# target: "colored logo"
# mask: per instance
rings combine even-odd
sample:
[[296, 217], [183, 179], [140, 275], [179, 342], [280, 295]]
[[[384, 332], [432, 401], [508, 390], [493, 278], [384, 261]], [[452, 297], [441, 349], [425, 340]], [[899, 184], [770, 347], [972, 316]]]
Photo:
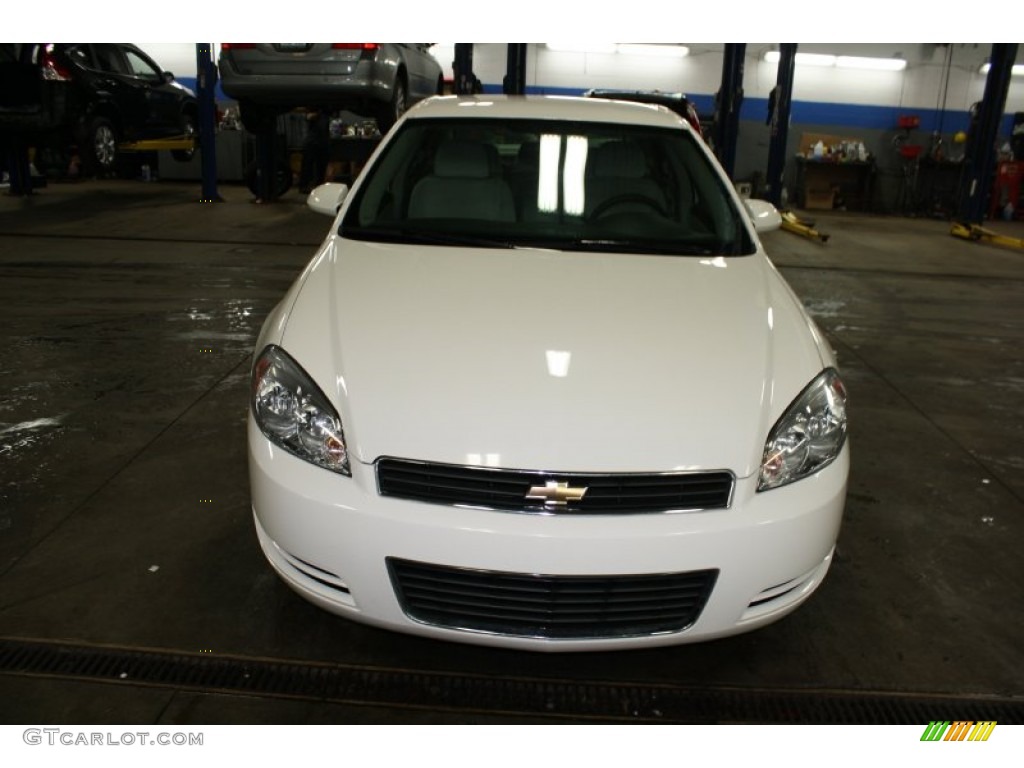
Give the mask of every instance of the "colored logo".
[[567, 506], [570, 502], [580, 502], [587, 491], [587, 487], [571, 487], [566, 483], [549, 481], [543, 486], [531, 486], [525, 499], [543, 501], [546, 508]]
[[920, 741], [987, 741], [998, 722], [994, 721], [937, 721], [931, 721], [921, 737]]

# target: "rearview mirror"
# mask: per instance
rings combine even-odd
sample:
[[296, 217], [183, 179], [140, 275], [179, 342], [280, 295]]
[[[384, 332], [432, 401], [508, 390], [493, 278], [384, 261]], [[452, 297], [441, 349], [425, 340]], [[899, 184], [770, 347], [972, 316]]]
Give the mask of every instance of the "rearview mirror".
[[348, 184], [330, 182], [318, 186], [312, 190], [307, 199], [307, 206], [314, 211], [335, 218], [349, 190]]

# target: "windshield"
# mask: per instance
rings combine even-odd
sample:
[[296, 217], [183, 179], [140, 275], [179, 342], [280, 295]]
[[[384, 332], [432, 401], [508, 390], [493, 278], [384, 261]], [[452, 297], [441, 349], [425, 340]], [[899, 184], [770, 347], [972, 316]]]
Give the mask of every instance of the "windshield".
[[735, 255], [753, 253], [753, 245], [720, 177], [690, 132], [676, 129], [602, 123], [531, 120], [409, 120], [390, 142], [363, 182], [341, 225], [340, 234], [346, 238], [395, 242], [475, 245], [486, 247], [521, 247], [689, 255]]

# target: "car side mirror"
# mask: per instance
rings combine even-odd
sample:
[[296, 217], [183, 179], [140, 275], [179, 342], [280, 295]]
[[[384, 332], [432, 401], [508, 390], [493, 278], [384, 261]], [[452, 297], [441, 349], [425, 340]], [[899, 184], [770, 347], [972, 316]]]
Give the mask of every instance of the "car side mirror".
[[175, 78], [173, 73], [169, 71], [165, 71], [161, 74], [165, 83], [171, 83]]
[[755, 199], [745, 199], [744, 201], [749, 214], [754, 224], [755, 231], [759, 233], [769, 232], [779, 229], [781, 225], [781, 216], [779, 212], [772, 203], [763, 200]]
[[314, 211], [334, 218], [337, 214], [349, 191], [347, 184], [329, 182], [318, 186], [312, 190], [307, 199], [307, 206]]

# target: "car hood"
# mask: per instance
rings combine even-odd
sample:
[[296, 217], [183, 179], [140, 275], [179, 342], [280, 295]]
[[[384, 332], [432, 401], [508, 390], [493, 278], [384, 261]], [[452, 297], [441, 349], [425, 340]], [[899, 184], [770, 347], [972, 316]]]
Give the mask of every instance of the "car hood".
[[759, 467], [766, 435], [780, 413], [825, 364], [823, 347], [812, 324], [764, 254], [729, 259], [418, 246], [359, 242], [333, 237], [312, 264], [287, 320], [281, 343], [338, 407], [352, 457], [366, 463], [386, 455], [426, 461], [552, 471], [612, 472], [726, 469], [745, 477]]

